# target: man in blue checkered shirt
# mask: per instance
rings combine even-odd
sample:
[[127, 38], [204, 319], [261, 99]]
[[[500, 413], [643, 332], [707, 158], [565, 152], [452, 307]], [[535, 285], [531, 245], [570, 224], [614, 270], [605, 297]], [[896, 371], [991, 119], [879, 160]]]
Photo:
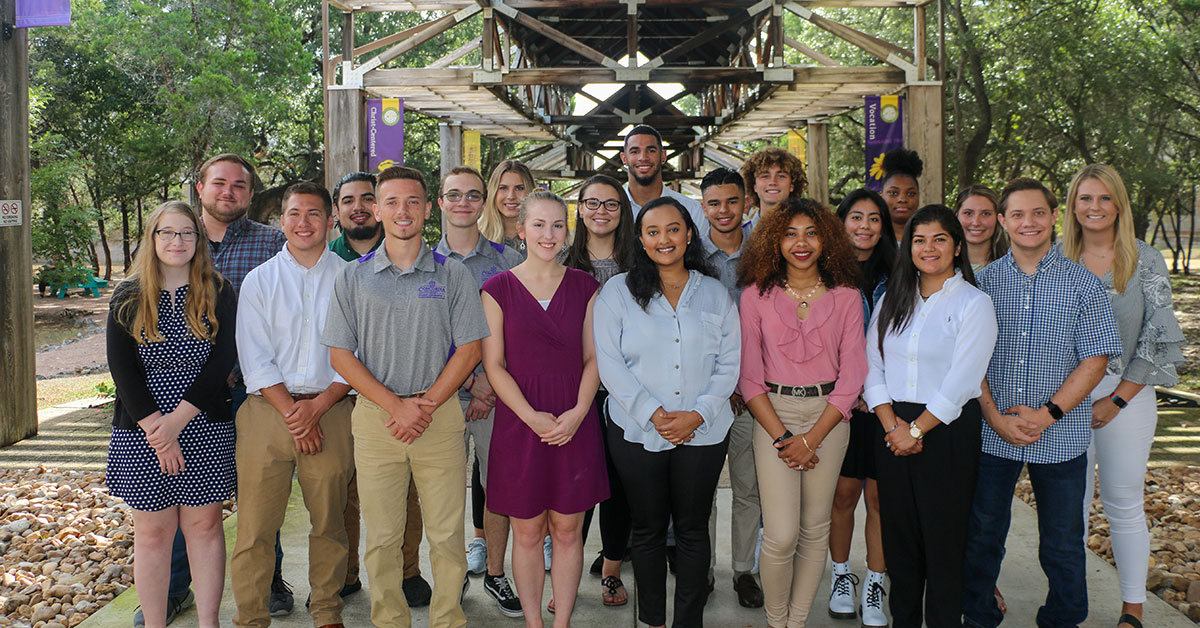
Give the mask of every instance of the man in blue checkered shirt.
[[964, 578], [964, 624], [984, 628], [998, 627], [1003, 618], [995, 593], [1010, 522], [1013, 491], [1021, 469], [1027, 465], [1038, 509], [1039, 559], [1049, 582], [1049, 594], [1037, 614], [1037, 626], [1061, 628], [1077, 625], [1088, 617], [1082, 513], [1086, 452], [1091, 438], [1089, 393], [1104, 374], [1109, 357], [1121, 354], [1120, 341], [1109, 299], [1099, 279], [1082, 266], [1067, 259], [1051, 241], [1058, 214], [1056, 197], [1036, 179], [1015, 179], [1003, 189], [998, 218], [1011, 239], [1011, 251], [981, 271], [978, 286], [992, 297], [999, 326], [998, 342], [985, 379], [980, 400], [984, 418], [980, 466], [970, 521]]

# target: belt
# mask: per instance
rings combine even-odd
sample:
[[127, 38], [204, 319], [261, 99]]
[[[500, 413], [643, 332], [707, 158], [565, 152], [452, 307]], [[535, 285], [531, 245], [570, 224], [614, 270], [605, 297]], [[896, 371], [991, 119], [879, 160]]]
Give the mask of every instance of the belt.
[[834, 390], [835, 384], [831, 382], [821, 383], [811, 386], [787, 386], [769, 382], [765, 382], [769, 392], [799, 398], [823, 396], [830, 394]]
[[417, 392], [406, 394], [393, 393], [399, 398], [403, 399], [419, 397], [427, 393], [427, 390], [423, 390]]
[[293, 401], [297, 402], [305, 400], [311, 400], [316, 398], [320, 395], [317, 393], [297, 394], [289, 393]]

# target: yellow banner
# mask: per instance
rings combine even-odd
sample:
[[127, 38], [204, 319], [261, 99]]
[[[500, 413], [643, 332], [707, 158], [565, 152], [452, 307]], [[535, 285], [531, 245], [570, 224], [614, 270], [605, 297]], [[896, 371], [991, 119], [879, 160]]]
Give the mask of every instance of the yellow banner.
[[469, 130], [465, 130], [462, 135], [463, 149], [463, 164], [477, 169], [481, 169], [481, 139], [479, 131]]
[[807, 144], [806, 137], [806, 129], [790, 129], [787, 134], [788, 142], [788, 151], [797, 157], [806, 168], [807, 162], [806, 148]]

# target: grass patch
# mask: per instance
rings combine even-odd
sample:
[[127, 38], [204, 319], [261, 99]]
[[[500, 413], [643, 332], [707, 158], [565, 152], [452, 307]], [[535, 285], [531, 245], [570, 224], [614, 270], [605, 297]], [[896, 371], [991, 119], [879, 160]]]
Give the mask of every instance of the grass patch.
[[75, 400], [92, 397], [97, 395], [96, 385], [102, 382], [112, 384], [112, 376], [107, 373], [57, 378], [37, 381], [37, 404], [39, 410]]
[[1173, 407], [1159, 406], [1158, 411], [1158, 419], [1155, 438], [1150, 455], [1150, 466], [1169, 466], [1175, 464], [1200, 465], [1200, 408]]

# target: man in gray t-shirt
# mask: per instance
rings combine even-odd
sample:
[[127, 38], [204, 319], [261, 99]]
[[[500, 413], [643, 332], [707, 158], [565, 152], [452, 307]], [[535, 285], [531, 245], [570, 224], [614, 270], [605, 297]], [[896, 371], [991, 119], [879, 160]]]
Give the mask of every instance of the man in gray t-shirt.
[[430, 626], [455, 627], [467, 625], [460, 601], [466, 575], [463, 528], [466, 468], [463, 414], [455, 393], [481, 359], [481, 339], [489, 334], [475, 282], [465, 265], [430, 250], [420, 238], [431, 208], [421, 173], [411, 168], [391, 167], [378, 175], [376, 217], [384, 225], [384, 245], [353, 264], [338, 278], [322, 338], [335, 369], [360, 395], [351, 419], [362, 512], [368, 530], [365, 561], [371, 586], [373, 624], [379, 626], [411, 626], [411, 616], [402, 591], [402, 546], [410, 472], [421, 498], [421, 508], [430, 548], [434, 585], [430, 611]]

